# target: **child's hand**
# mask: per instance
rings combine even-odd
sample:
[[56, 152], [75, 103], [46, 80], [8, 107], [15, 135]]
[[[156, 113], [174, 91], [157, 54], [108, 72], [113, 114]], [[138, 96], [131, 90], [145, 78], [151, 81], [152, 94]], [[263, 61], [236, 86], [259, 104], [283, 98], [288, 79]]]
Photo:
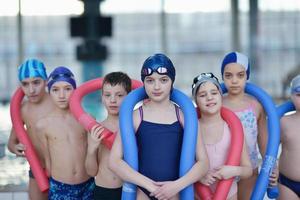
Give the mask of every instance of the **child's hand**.
[[15, 145], [13, 151], [14, 154], [15, 152], [16, 156], [19, 156], [24, 157], [25, 155], [24, 151], [25, 151], [26, 148], [24, 147], [26, 146], [20, 143], [19, 143]]
[[100, 124], [95, 124], [97, 125], [93, 126], [91, 130], [89, 135], [88, 136], [88, 147], [90, 150], [94, 150], [97, 149], [102, 139], [102, 133], [104, 129]]
[[151, 181], [148, 182], [147, 187], [144, 187], [151, 193], [157, 190], [160, 186], [159, 187], [156, 183], [155, 185], [155, 182], [151, 180]]
[[156, 185], [159, 186], [155, 191], [150, 194], [150, 196], [154, 196], [158, 199], [160, 200], [169, 199], [176, 195], [180, 190], [180, 189], [176, 181], [167, 181], [165, 182], [155, 182]]
[[217, 178], [218, 180], [229, 179], [235, 176], [237, 176], [236, 169], [237, 166], [224, 165], [215, 169], [216, 170], [213, 174], [213, 177]]
[[279, 175], [279, 171], [277, 167], [276, 168], [275, 167], [269, 177], [269, 184], [272, 188], [273, 187], [277, 186], [278, 177]]
[[214, 177], [212, 172], [210, 170], [205, 176], [200, 179], [200, 182], [203, 184], [208, 186], [211, 185], [215, 183], [217, 179]]

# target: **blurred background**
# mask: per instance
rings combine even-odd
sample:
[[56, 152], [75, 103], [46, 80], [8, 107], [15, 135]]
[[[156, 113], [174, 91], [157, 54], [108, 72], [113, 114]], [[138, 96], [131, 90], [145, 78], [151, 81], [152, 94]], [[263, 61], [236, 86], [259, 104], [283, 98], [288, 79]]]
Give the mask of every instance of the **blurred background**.
[[[300, 74], [300, 0], [292, 0], [169, 0], [41, 0], [0, 0], [0, 135], [0, 191], [8, 199], [21, 199], [20, 195], [26, 199], [25, 194], [18, 192], [26, 191], [27, 173], [28, 166], [25, 160], [21, 158], [16, 158], [6, 150], [6, 144], [11, 126], [9, 111], [9, 105], [10, 97], [18, 86], [17, 73], [17, 67], [28, 58], [38, 58], [44, 62], [49, 74], [56, 66], [67, 66], [72, 69], [79, 83], [98, 77], [113, 71], [125, 71], [131, 78], [140, 79], [140, 68], [143, 62], [149, 55], [159, 52], [167, 54], [173, 62], [177, 71], [175, 86], [190, 96], [192, 79], [200, 73], [211, 71], [220, 77], [220, 65], [224, 55], [230, 51], [239, 51], [249, 56], [251, 61], [251, 71], [250, 81], [261, 87], [271, 95], [276, 103], [284, 101], [288, 96], [289, 82], [296, 74]], [[100, 120], [104, 115], [99, 104], [99, 95], [95, 93], [85, 98], [85, 108]]]

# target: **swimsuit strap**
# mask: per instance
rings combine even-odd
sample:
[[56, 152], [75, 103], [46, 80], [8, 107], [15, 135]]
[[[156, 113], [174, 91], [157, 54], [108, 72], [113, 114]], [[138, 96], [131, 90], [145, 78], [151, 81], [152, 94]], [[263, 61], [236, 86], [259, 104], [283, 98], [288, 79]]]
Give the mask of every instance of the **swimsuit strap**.
[[139, 110], [141, 121], [143, 120], [143, 109], [141, 105], [139, 108]]

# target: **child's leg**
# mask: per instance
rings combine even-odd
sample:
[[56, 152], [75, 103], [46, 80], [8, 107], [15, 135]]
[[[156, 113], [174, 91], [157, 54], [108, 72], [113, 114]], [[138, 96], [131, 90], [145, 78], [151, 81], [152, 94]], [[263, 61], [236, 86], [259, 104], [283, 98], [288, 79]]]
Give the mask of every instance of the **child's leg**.
[[28, 190], [29, 195], [29, 199], [32, 200], [47, 200], [48, 198], [48, 193], [46, 192], [41, 192], [35, 179], [33, 178], [29, 178], [29, 192]]
[[256, 169], [254, 170], [253, 171], [253, 175], [250, 177], [246, 179], [243, 179], [238, 182], [238, 199], [241, 200], [249, 200], [250, 198], [255, 185], [258, 174], [258, 170]]
[[278, 200], [299, 200], [299, 198], [292, 190], [285, 186], [279, 183], [278, 182], [279, 190], [280, 190]]

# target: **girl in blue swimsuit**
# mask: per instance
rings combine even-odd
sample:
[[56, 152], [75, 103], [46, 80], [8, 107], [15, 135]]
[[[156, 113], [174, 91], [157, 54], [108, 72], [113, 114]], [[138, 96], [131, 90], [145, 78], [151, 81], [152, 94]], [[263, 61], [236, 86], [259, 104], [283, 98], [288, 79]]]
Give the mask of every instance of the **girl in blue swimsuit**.
[[141, 70], [141, 78], [144, 84], [145, 90], [149, 98], [144, 101], [141, 107], [134, 111], [133, 118], [138, 148], [139, 170], [138, 172], [134, 170], [124, 162], [120, 135], [117, 136], [111, 152], [110, 161], [111, 169], [125, 181], [135, 184], [141, 189], [138, 192], [138, 199], [179, 199], [178, 193], [187, 186], [201, 179], [207, 171], [208, 167], [208, 161], [202, 138], [200, 134], [198, 134], [195, 163], [189, 172], [184, 176], [179, 178], [179, 164], [183, 135], [183, 126], [184, 120], [182, 112], [174, 103], [170, 101], [170, 96], [175, 78], [175, 69], [170, 59], [163, 54], [156, 54], [147, 58], [144, 63]]

